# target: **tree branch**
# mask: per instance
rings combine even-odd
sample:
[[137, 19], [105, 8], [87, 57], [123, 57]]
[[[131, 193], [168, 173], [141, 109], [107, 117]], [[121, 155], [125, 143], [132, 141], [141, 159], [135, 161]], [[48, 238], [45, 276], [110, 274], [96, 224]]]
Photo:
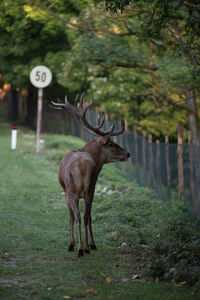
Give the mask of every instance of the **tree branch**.
[[52, 11], [53, 10], [49, 8], [42, 4], [38, 1], [37, 0], [37, 4], [40, 8], [41, 9], [46, 11], [50, 14], [56, 19], [63, 22], [67, 25], [70, 26], [87, 31], [102, 33], [110, 34], [111, 35], [123, 37], [124, 36], [133, 35], [137, 33], [129, 30], [128, 32], [117, 33], [112, 31], [101, 29], [99, 29], [75, 22], [68, 21], [64, 18], [58, 15]]
[[[144, 64], [145, 65], [140, 65], [136, 63], [131, 63], [121, 62], [119, 61], [115, 63], [111, 66], [114, 67], [131, 68], [143, 69], [152, 71], [156, 71], [159, 69], [155, 66], [146, 65]], [[87, 59], [90, 61], [94, 61], [102, 63], [106, 63], [106, 61], [104, 59], [100, 58], [91, 58]]]

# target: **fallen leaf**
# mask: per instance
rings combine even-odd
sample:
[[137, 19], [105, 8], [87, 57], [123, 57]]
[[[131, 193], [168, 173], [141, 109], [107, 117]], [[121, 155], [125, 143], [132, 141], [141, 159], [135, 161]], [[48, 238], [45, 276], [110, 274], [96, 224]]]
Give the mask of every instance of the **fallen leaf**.
[[113, 294], [118, 295], [119, 295], [123, 292], [119, 291], [114, 291]]
[[176, 269], [174, 268], [172, 268], [168, 271], [171, 273], [175, 273], [176, 271]]
[[132, 276], [133, 281], [134, 280], [140, 278], [142, 276], [140, 274], [136, 274]]
[[121, 245], [121, 247], [126, 247], [127, 245], [126, 241], [125, 243], [124, 241]]
[[126, 282], [130, 279], [127, 278], [122, 278], [122, 282]]
[[65, 296], [62, 298], [66, 299], [70, 299], [72, 297], [69, 296]]
[[170, 278], [168, 277], [172, 274], [170, 272], [166, 272], [163, 276], [164, 279]]
[[108, 285], [112, 280], [111, 278], [107, 277], [105, 280], [105, 281]]
[[182, 282], [180, 282], [176, 285], [181, 286], [182, 286], [186, 284], [188, 282], [184, 281]]
[[111, 234], [112, 236], [117, 235], [117, 231], [113, 232]]
[[85, 291], [88, 293], [98, 293], [92, 288], [88, 289]]

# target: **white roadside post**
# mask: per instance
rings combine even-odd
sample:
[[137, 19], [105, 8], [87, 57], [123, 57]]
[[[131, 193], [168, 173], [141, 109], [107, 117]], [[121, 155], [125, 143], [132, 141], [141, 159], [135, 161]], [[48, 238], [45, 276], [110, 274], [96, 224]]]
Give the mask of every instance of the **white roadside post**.
[[17, 140], [17, 126], [15, 125], [14, 124], [12, 128], [11, 141], [11, 150], [16, 150]]
[[38, 99], [37, 118], [37, 122], [36, 141], [36, 153], [39, 153], [40, 151], [40, 138], [42, 119], [42, 115], [43, 95], [43, 88], [47, 87], [51, 82], [52, 78], [52, 74], [50, 70], [47, 67], [40, 65], [32, 69], [32, 70], [30, 73], [30, 80], [33, 86], [34, 86], [38, 88]]

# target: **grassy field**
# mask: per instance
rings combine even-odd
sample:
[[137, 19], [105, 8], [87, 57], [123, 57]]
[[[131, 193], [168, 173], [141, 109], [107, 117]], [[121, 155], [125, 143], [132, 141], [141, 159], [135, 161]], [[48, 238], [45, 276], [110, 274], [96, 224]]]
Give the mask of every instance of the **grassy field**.
[[[78, 259], [76, 251], [71, 253], [67, 251], [67, 247], [69, 239], [68, 211], [65, 203], [64, 196], [57, 179], [57, 172], [59, 161], [65, 152], [82, 146], [84, 142], [77, 138], [68, 136], [42, 135], [44, 142], [40, 155], [36, 155], [34, 146], [35, 136], [33, 132], [23, 128], [18, 132], [18, 143], [16, 151], [10, 151], [10, 132], [7, 124], [1, 124], [0, 133], [0, 300], [45, 299], [127, 299], [142, 300], [149, 299], [178, 300], [199, 299], [197, 278], [188, 273], [181, 277], [177, 270], [183, 265], [170, 265], [167, 259], [163, 263], [164, 252], [159, 256], [159, 247], [166, 249], [169, 240], [165, 241], [165, 233], [166, 220], [170, 219], [171, 224], [179, 219], [183, 220], [181, 210], [177, 208], [172, 209], [171, 216], [153, 192], [129, 182], [114, 166], [108, 165], [103, 169], [97, 185], [92, 213], [94, 237], [98, 250]], [[187, 240], [187, 250], [198, 257], [199, 248], [195, 248], [193, 242], [197, 243], [198, 239], [195, 235], [195, 239]], [[189, 237], [195, 230], [187, 228]], [[189, 276], [193, 276], [193, 282], [186, 281]], [[168, 239], [173, 238], [169, 230]], [[170, 248], [168, 254], [175, 250]]]

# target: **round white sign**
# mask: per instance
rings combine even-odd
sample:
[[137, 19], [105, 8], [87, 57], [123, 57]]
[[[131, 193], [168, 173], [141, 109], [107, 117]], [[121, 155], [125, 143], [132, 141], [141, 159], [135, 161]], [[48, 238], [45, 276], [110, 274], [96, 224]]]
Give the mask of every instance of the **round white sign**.
[[52, 78], [52, 74], [50, 70], [46, 67], [42, 65], [41, 65], [34, 67], [30, 73], [30, 80], [33, 85], [38, 88], [44, 88], [48, 86], [51, 82]]

